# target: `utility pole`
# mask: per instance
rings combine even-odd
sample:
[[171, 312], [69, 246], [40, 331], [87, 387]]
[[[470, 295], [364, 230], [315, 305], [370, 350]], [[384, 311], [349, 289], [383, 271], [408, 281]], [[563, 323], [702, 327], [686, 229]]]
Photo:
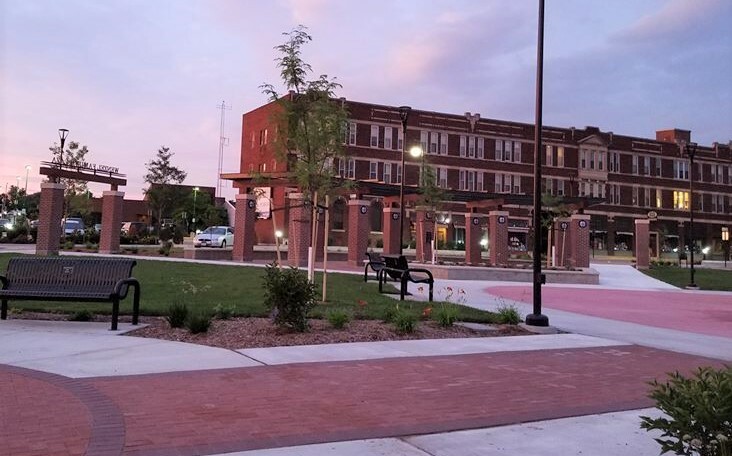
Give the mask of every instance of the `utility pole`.
[[217, 183], [215, 196], [220, 197], [222, 196], [222, 187], [223, 183], [221, 179], [221, 175], [223, 171], [223, 167], [224, 147], [228, 145], [228, 139], [225, 135], [225, 110], [231, 110], [231, 106], [227, 106], [223, 100], [222, 100], [221, 104], [216, 106], [220, 111], [220, 126], [219, 149], [218, 162]]

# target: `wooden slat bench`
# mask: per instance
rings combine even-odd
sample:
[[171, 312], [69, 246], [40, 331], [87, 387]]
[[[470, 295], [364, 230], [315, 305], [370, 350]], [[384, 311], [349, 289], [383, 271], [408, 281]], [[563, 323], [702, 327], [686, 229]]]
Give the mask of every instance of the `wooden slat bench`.
[[6, 320], [9, 300], [28, 300], [82, 302], [112, 302], [112, 331], [117, 329], [119, 311], [119, 302], [127, 296], [130, 287], [134, 287], [133, 304], [133, 324], [138, 325], [140, 290], [140, 283], [130, 275], [137, 261], [131, 259], [71, 257], [12, 257], [8, 264], [6, 275], [1, 277], [0, 299], [2, 303], [0, 318]]
[[429, 301], [433, 301], [433, 289], [434, 281], [432, 273], [429, 270], [421, 268], [410, 268], [405, 256], [401, 255], [395, 256], [384, 255], [383, 258], [385, 264], [379, 276], [379, 291], [383, 293], [382, 286], [385, 281], [386, 283], [388, 277], [400, 282], [400, 300], [404, 300], [405, 295], [408, 294], [407, 289], [408, 282], [420, 284], [424, 283], [429, 285]]

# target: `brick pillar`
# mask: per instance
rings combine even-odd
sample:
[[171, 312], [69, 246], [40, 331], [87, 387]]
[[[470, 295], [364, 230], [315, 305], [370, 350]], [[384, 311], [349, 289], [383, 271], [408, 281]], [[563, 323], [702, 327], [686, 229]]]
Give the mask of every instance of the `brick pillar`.
[[416, 262], [431, 262], [432, 258], [432, 249], [431, 242], [435, 237], [435, 227], [434, 212], [429, 209], [430, 208], [420, 206], [416, 208]]
[[607, 254], [610, 256], [614, 256], [615, 246], [615, 236], [616, 226], [615, 221], [613, 217], [608, 217], [607, 224]]
[[400, 211], [399, 207], [385, 207], [383, 210], [383, 222], [382, 226], [383, 236], [383, 254], [399, 254], [399, 235]]
[[63, 215], [64, 195], [65, 185], [58, 183], [41, 183], [41, 196], [39, 210], [39, 222], [36, 243], [36, 255], [57, 255], [59, 252], [59, 244], [63, 233], [61, 223]]
[[257, 216], [256, 209], [256, 196], [249, 194], [237, 194], [236, 199], [234, 227], [234, 236], [232, 257], [234, 261], [249, 261], [253, 260], [253, 249], [255, 242], [255, 225]]
[[508, 219], [509, 213], [506, 211], [489, 211], [489, 223], [490, 241], [489, 260], [492, 266], [502, 265], [508, 265], [509, 254], [508, 243]]
[[348, 201], [348, 217], [349, 221], [348, 238], [348, 260], [349, 264], [360, 266], [361, 265], [368, 247], [368, 243], [370, 231], [370, 216], [369, 211], [372, 210], [369, 201], [356, 199], [352, 199]]
[[554, 248], [555, 267], [561, 267], [570, 264], [569, 258], [571, 254], [571, 236], [569, 228], [570, 222], [570, 218], [557, 218], [553, 223], [552, 243]]
[[635, 219], [635, 234], [634, 238], [635, 244], [636, 269], [648, 269], [650, 262], [649, 241], [650, 237], [649, 236], [650, 220], [646, 219]]
[[475, 213], [465, 213], [465, 230], [466, 234], [465, 247], [465, 262], [468, 264], [478, 264], [482, 261], [481, 256], [481, 246], [480, 242], [483, 237], [484, 215]]
[[310, 223], [311, 211], [310, 205], [303, 205], [305, 201], [302, 193], [291, 193], [287, 196], [290, 200], [288, 228], [288, 264], [293, 267], [298, 267], [307, 266], [308, 259], [307, 256], [311, 238], [311, 227]]
[[124, 192], [111, 190], [103, 192], [102, 211], [102, 228], [100, 234], [99, 252], [105, 254], [120, 252], [120, 228], [123, 221], [123, 208]]
[[583, 268], [588, 268], [590, 260], [590, 215], [582, 214], [573, 214], [570, 218], [571, 248], [571, 260], [570, 265], [574, 267]]

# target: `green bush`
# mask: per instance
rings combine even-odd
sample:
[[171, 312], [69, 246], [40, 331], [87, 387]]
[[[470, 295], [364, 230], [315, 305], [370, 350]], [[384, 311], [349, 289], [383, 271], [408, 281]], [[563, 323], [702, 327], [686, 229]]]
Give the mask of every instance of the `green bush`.
[[192, 314], [186, 319], [185, 324], [186, 328], [193, 334], [203, 333], [207, 332], [211, 324], [211, 315], [205, 312], [198, 312], [193, 314]]
[[172, 246], [172, 241], [163, 241], [160, 248], [158, 249], [158, 253], [165, 256], [169, 256]]
[[71, 321], [78, 321], [85, 322], [92, 321], [93, 317], [92, 313], [86, 309], [82, 309], [73, 313], [69, 315], [68, 320]]
[[172, 328], [179, 328], [183, 327], [185, 323], [189, 313], [188, 308], [185, 304], [179, 302], [175, 302], [169, 306], [168, 310], [168, 314], [166, 317], [166, 319]]
[[722, 456], [732, 456], [732, 367], [727, 366], [719, 370], [707, 367], [698, 369], [693, 378], [686, 378], [677, 372], [670, 375], [670, 380], [664, 384], [655, 380], [649, 384], [654, 388], [649, 396], [656, 401], [656, 407], [666, 415], [655, 419], [642, 415], [641, 428], [648, 430], [659, 430], [663, 432], [662, 437], [654, 439], [661, 445], [661, 453], [672, 452], [679, 455]]
[[336, 329], [341, 329], [345, 327], [345, 325], [349, 323], [351, 319], [351, 317], [349, 313], [342, 309], [333, 309], [328, 312], [326, 316], [329, 323]]
[[231, 318], [234, 314], [236, 310], [236, 307], [232, 305], [217, 304], [213, 309], [214, 314], [215, 318], [222, 320], [227, 320]]
[[417, 327], [418, 319], [416, 315], [403, 309], [396, 309], [392, 321], [394, 325], [397, 332], [402, 334], [406, 334], [413, 333]]
[[522, 321], [521, 315], [516, 307], [512, 305], [508, 306], [506, 305], [502, 305], [497, 308], [496, 312], [498, 315], [498, 322], [501, 324], [506, 324], [515, 325], [521, 323]]
[[438, 322], [439, 325], [443, 327], [450, 327], [454, 324], [457, 319], [458, 315], [458, 309], [453, 306], [442, 305], [442, 306], [432, 313], [433, 319]]
[[308, 280], [305, 273], [294, 268], [281, 269], [274, 263], [267, 266], [264, 279], [264, 303], [274, 315], [275, 324], [302, 333], [308, 329], [307, 315], [316, 306], [316, 286]]
[[382, 321], [385, 323], [392, 323], [398, 311], [398, 306], [393, 306], [395, 307], [388, 307], [385, 309], [382, 317]]

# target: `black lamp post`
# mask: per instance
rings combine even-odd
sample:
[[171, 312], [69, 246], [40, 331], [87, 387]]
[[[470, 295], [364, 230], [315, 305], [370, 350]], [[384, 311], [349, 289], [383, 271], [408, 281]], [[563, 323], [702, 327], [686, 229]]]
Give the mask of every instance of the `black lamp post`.
[[401, 161], [400, 184], [400, 197], [399, 201], [400, 215], [399, 244], [399, 254], [401, 255], [403, 251], [403, 237], [405, 213], [404, 202], [404, 190], [405, 168], [406, 133], [408, 119], [412, 108], [408, 106], [399, 106], [399, 113], [402, 126], [402, 133], [403, 141], [402, 139]]
[[694, 159], [697, 149], [697, 144], [693, 142], [690, 142], [685, 144], [686, 153], [689, 158], [690, 167], [689, 172], [689, 198], [690, 220], [690, 227], [689, 240], [691, 265], [690, 270], [690, 282], [686, 288], [693, 289], [697, 289], [698, 287], [695, 282], [694, 275], [695, 277], [694, 252], [695, 245], [694, 236], [694, 208], [693, 189]]
[[544, 0], [539, 0], [539, 9], [537, 52], [536, 95], [534, 153], [534, 181], [533, 228], [534, 232], [533, 247], [533, 313], [526, 316], [526, 324], [536, 326], [548, 326], [548, 317], [542, 314], [542, 305], [541, 286], [543, 281], [543, 275], [541, 271], [542, 234], [541, 213], [541, 176], [542, 140], [541, 136], [542, 130], [543, 75], [543, 52], [544, 30]]
[[722, 227], [721, 229], [723, 246], [724, 264], [725, 269], [727, 264], [730, 249], [729, 238], [729, 227]]
[[194, 234], [196, 231], [196, 200], [197, 194], [200, 190], [200, 188], [198, 187], [194, 187], [193, 190], [193, 216], [192, 221]]
[[64, 128], [62, 128], [57, 131], [59, 132], [60, 144], [59, 163], [63, 165], [63, 153], [65, 141], [68, 135], [69, 130]]

